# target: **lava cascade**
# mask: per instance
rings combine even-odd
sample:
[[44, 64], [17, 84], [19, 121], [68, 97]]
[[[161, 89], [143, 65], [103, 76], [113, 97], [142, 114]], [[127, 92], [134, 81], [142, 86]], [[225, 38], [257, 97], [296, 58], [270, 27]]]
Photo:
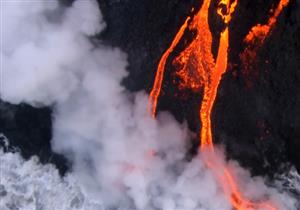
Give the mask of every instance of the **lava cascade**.
[[[186, 29], [196, 31], [196, 35], [184, 50], [175, 58], [173, 63], [179, 66], [176, 73], [181, 82], [178, 88], [187, 88], [196, 91], [203, 87], [203, 96], [199, 112], [199, 117], [201, 122], [200, 139], [200, 145], [201, 154], [208, 168], [210, 168], [219, 181], [225, 194], [228, 198], [235, 209], [240, 210], [260, 209], [275, 210], [276, 208], [268, 202], [253, 202], [244, 198], [229, 170], [215, 152], [212, 138], [211, 123], [211, 112], [216, 96], [219, 83], [227, 68], [227, 63], [229, 40], [229, 34], [228, 25], [237, 4], [237, 0], [232, 1], [228, 0], [220, 0], [218, 7], [217, 12], [222, 18], [226, 28], [221, 32], [220, 36], [218, 52], [216, 59], [214, 59], [211, 49], [212, 43], [212, 35], [209, 26], [208, 19], [209, 7], [212, 0], [204, 0], [200, 10], [195, 15], [193, 18], [188, 17], [185, 22], [176, 35], [171, 45], [163, 55], [158, 66], [154, 84], [149, 99], [149, 104], [152, 116], [155, 117], [157, 106], [157, 101], [160, 93], [166, 61], [182, 37]], [[258, 45], [262, 45], [265, 39], [276, 22], [276, 19], [281, 11], [287, 4], [289, 0], [281, 0], [277, 8], [266, 25], [258, 25], [252, 28], [248, 35], [246, 36], [245, 41], [254, 43], [254, 39], [259, 39]]]

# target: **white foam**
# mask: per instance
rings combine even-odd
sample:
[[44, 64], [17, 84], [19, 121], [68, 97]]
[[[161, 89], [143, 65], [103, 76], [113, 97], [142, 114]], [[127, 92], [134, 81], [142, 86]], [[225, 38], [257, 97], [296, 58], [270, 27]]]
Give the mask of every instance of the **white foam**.
[[69, 174], [62, 178], [60, 176], [57, 170], [53, 165], [49, 164], [44, 165], [40, 164], [37, 157], [32, 157], [29, 161], [24, 161], [22, 157], [17, 153], [4, 153], [0, 148], [0, 170], [1, 174], [0, 185], [0, 210], [37, 210], [35, 209], [43, 210], [98, 210], [102, 209], [101, 200], [93, 201], [85, 196], [73, 176]]

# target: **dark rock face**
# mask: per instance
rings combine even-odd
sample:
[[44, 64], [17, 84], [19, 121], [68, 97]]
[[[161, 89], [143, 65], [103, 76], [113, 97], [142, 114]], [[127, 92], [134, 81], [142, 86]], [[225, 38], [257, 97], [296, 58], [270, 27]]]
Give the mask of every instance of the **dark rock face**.
[[[299, 0], [291, 0], [288, 6], [279, 17], [276, 26], [264, 45], [258, 52], [256, 67], [259, 75], [255, 78], [245, 78], [239, 56], [245, 48], [243, 40], [251, 28], [258, 23], [265, 24], [268, 19], [270, 9], [276, 7], [279, 0], [256, 1], [250, 0], [239, 1], [230, 26], [230, 38], [229, 67], [221, 82], [212, 117], [215, 142], [225, 144], [228, 157], [239, 161], [244, 167], [248, 167], [253, 174], [267, 174], [272, 175], [280, 169], [282, 164], [292, 162], [300, 171], [299, 142], [299, 125], [300, 115], [299, 111], [300, 89], [299, 73], [300, 67], [300, 18]], [[162, 1], [146, 0], [142, 2], [136, 0], [126, 1], [118, 1], [98, 0], [108, 26], [107, 30], [100, 36], [110, 45], [120, 46], [129, 55], [129, 76], [125, 79], [123, 84], [131, 91], [145, 90], [149, 91], [152, 86], [157, 65], [161, 56], [168, 46], [186, 17], [191, 14], [190, 9], [194, 6], [197, 10], [203, 1]], [[178, 88], [172, 84], [172, 69], [171, 59], [185, 46], [181, 43], [167, 62], [165, 77], [159, 102], [158, 109], [171, 111], [179, 121], [187, 120], [191, 129], [197, 132], [201, 126], [198, 117], [199, 102], [202, 93], [195, 94], [188, 91], [178, 93]], [[217, 42], [222, 26], [215, 14], [214, 8], [218, 1], [213, 1], [210, 13], [210, 24], [214, 39], [212, 51], [216, 53]], [[252, 88], [246, 85], [247, 80], [253, 83]]]
[[[267, 173], [271, 174], [280, 169], [282, 163], [287, 162], [293, 163], [300, 172], [300, 157], [298, 152], [300, 148], [299, 140], [300, 136], [300, 66], [300, 1], [291, 1], [289, 5], [279, 17], [276, 26], [266, 41], [263, 47], [258, 50], [257, 63], [255, 66], [257, 73], [256, 77], [250, 78], [252, 85], [247, 87], [247, 80], [241, 71], [241, 65], [235, 61], [236, 52], [239, 52], [239, 46], [243, 46], [241, 42], [232, 31], [231, 42], [232, 50], [230, 62], [235, 64], [224, 77], [219, 89], [220, 89], [215, 107], [213, 116], [214, 126], [214, 132], [216, 140], [225, 144], [227, 149], [227, 153], [230, 158], [238, 159], [243, 166], [251, 168], [254, 174], [262, 174]], [[236, 20], [243, 20], [243, 14], [237, 12]], [[234, 21], [232, 26], [238, 21]]]
[[137, 91], [143, 89], [150, 90], [152, 84], [154, 80], [155, 70], [162, 53], [168, 46], [170, 42], [177, 32], [178, 29], [183, 23], [193, 6], [199, 6], [199, 1], [193, 0], [185, 0], [187, 1], [176, 0], [172, 1], [166, 0], [157, 1], [153, 0], [145, 0], [142, 2], [139, 0], [123, 0], [119, 1], [103, 0], [98, 0], [104, 19], [107, 24], [107, 29], [100, 36], [108, 45], [122, 48], [128, 55], [130, 76], [124, 80], [124, 84], [130, 91]]
[[[34, 108], [28, 105], [23, 104], [19, 105], [13, 105], [6, 103], [0, 101], [0, 133], [2, 133], [8, 138], [9, 142], [9, 148], [3, 147], [7, 150], [14, 151], [19, 150], [24, 158], [27, 159], [34, 155], [37, 155], [42, 163], [52, 163], [56, 165], [60, 173], [63, 174], [67, 171], [67, 160], [63, 156], [53, 153], [51, 149], [50, 141], [52, 136], [51, 131], [52, 127], [51, 110], [50, 108]], [[0, 146], [4, 146], [4, 142], [0, 138]]]

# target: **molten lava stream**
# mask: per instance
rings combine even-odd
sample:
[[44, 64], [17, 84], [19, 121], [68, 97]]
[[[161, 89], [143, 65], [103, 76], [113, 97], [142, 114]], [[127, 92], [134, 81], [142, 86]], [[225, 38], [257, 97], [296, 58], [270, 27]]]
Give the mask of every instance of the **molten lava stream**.
[[251, 29], [245, 38], [245, 42], [255, 44], [256, 40], [258, 42], [257, 44], [258, 46], [256, 47], [261, 47], [261, 46], [264, 42], [264, 41], [269, 34], [271, 30], [274, 26], [276, 24], [277, 18], [281, 12], [287, 5], [289, 2], [289, 0], [280, 0], [280, 1], [272, 16], [269, 19], [267, 23], [263, 25], [259, 24], [251, 28]]
[[159, 62], [155, 78], [154, 85], [151, 92], [150, 91], [149, 103], [148, 107], [150, 110], [152, 116], [154, 119], [156, 112], [157, 102], [161, 89], [163, 79], [165, 68], [166, 62], [169, 56], [172, 52], [180, 40], [183, 35], [190, 17], [187, 17], [187, 18], [176, 35], [170, 46], [163, 55]]
[[274, 11], [272, 15], [269, 19], [267, 23], [263, 25], [259, 24], [253, 26], [243, 41], [248, 45], [240, 55], [241, 60], [243, 64], [243, 73], [245, 77], [246, 84], [249, 88], [253, 85], [251, 81], [252, 80], [254, 75], [254, 79], [258, 78], [258, 74], [257, 70], [254, 65], [257, 59], [257, 53], [264, 43], [266, 39], [270, 34], [276, 23], [277, 19], [279, 15], [282, 11], [288, 4], [290, 0], [280, 0], [279, 4], [278, 4], [276, 9], [270, 11]]
[[[260, 209], [269, 210], [276, 210], [273, 206], [267, 202], [257, 203], [252, 202], [244, 198], [241, 193], [229, 170], [223, 162], [221, 158], [215, 153], [212, 137], [211, 124], [211, 112], [216, 96], [218, 87], [223, 74], [227, 68], [228, 47], [229, 37], [228, 24], [237, 4], [237, 0], [230, 3], [230, 0], [220, 0], [217, 13], [221, 16], [227, 27], [221, 32], [218, 53], [215, 62], [211, 51], [212, 43], [212, 35], [209, 28], [208, 19], [208, 9], [212, 0], [204, 0], [203, 4], [201, 8], [191, 21], [189, 29], [197, 32], [196, 35], [189, 45], [175, 58], [174, 63], [178, 65], [177, 75], [181, 80], [180, 88], [188, 88], [194, 90], [198, 90], [203, 86], [204, 92], [199, 112], [199, 115], [202, 127], [200, 133], [201, 147], [200, 145], [201, 154], [208, 168], [210, 168], [222, 186], [224, 192], [235, 209], [240, 210], [256, 210]], [[187, 19], [184, 24], [180, 29], [171, 45], [163, 55], [158, 66], [154, 85], [150, 95], [149, 101], [152, 117], [155, 117], [157, 103], [158, 97], [160, 93], [166, 61], [173, 50], [180, 40], [187, 26]], [[278, 7], [268, 23], [269, 29], [275, 24], [276, 19], [283, 7], [287, 4], [288, 0], [281, 0]], [[226, 13], [222, 10], [221, 6], [226, 7]]]

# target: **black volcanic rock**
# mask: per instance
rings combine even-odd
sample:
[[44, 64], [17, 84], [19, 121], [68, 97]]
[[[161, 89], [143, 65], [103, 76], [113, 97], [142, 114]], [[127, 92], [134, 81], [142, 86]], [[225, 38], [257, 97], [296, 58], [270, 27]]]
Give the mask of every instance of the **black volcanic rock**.
[[[300, 172], [300, 157], [298, 152], [300, 148], [299, 140], [300, 136], [300, 51], [300, 1], [291, 1], [289, 5], [278, 18], [278, 22], [263, 47], [258, 50], [257, 63], [255, 66], [258, 76], [251, 78], [251, 86], [246, 86], [248, 78], [243, 75], [241, 65], [237, 65], [231, 69], [224, 77], [219, 88], [220, 89], [215, 107], [213, 116], [214, 126], [214, 133], [217, 141], [226, 144], [228, 158], [238, 159], [243, 166], [250, 167], [255, 174], [268, 173], [272, 174], [282, 167], [282, 163], [289, 162], [293, 163]], [[233, 33], [231, 42], [236, 44], [238, 40]], [[238, 19], [245, 19], [242, 14]], [[234, 63], [234, 56], [232, 56], [231, 63]]]
[[14, 105], [6, 103], [0, 101], [0, 133], [4, 134], [7, 138], [9, 142], [9, 147], [7, 148], [5, 147], [3, 139], [0, 139], [0, 146], [4, 147], [4, 150], [15, 151], [15, 150], [20, 151], [22, 156], [26, 159], [29, 159], [31, 156], [36, 155], [39, 157], [41, 163], [52, 163], [56, 165], [59, 171], [62, 175], [67, 171], [68, 167], [66, 158], [61, 155], [55, 153], [51, 150], [51, 146], [50, 142], [52, 135], [52, 128], [51, 109], [46, 107], [42, 108], [35, 108], [26, 104]]
[[[254, 174], [273, 174], [288, 162], [292, 162], [300, 171], [299, 144], [300, 96], [299, 87], [300, 57], [300, 39], [299, 0], [292, 0], [279, 17], [275, 28], [263, 47], [259, 50], [257, 58], [258, 78], [245, 78], [239, 56], [245, 48], [243, 40], [251, 28], [258, 23], [265, 24], [268, 19], [270, 9], [276, 7], [279, 0], [256, 1], [250, 0], [239, 1], [230, 26], [229, 68], [221, 83], [212, 116], [214, 137], [216, 142], [225, 144], [228, 157], [238, 160], [244, 167], [248, 167]], [[129, 75], [122, 83], [131, 91], [145, 90], [150, 91], [159, 59], [170, 43], [187, 16], [191, 14], [190, 9], [193, 5], [197, 10], [203, 1], [162, 1], [146, 0], [142, 3], [136, 0], [124, 1], [99, 0], [108, 28], [100, 37], [108, 44], [121, 47], [129, 55]], [[161, 95], [159, 100], [158, 109], [171, 111], [179, 121], [187, 120], [191, 129], [196, 132], [201, 128], [198, 116], [199, 101], [201, 100], [201, 93], [196, 94], [188, 91], [180, 92], [172, 82], [172, 69], [171, 60], [185, 46], [182, 42], [167, 62], [165, 77]], [[216, 53], [217, 42], [222, 26], [214, 11], [217, 1], [213, 1], [210, 11], [209, 23], [213, 34], [213, 44], [212, 51]], [[254, 84], [251, 88], [246, 85], [247, 80]]]
[[130, 76], [124, 80], [124, 84], [130, 91], [137, 91], [143, 89], [150, 90], [152, 84], [154, 80], [155, 70], [162, 53], [168, 46], [170, 42], [177, 32], [178, 28], [182, 25], [186, 17], [192, 12], [190, 12], [193, 6], [199, 7], [199, 1], [193, 0], [188, 0], [184, 1], [178, 0], [162, 0], [158, 1], [154, 0], [145, 0], [141, 2], [140, 0], [123, 0], [119, 1], [109, 0], [98, 0], [104, 19], [107, 24], [107, 28], [103, 34], [99, 37], [109, 45], [119, 47], [125, 51], [128, 55]]

